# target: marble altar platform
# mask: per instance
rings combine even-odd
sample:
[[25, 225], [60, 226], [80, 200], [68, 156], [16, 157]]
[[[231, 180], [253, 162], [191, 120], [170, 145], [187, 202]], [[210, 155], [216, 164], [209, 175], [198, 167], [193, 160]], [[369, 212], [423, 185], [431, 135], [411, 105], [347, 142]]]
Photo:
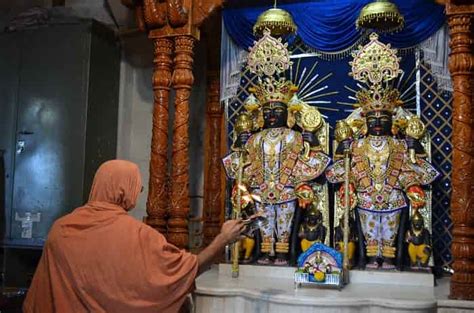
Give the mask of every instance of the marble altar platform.
[[400, 272], [381, 272], [351, 271], [351, 283], [341, 290], [333, 289], [323, 289], [312, 287], [302, 287], [296, 288], [293, 279], [294, 268], [244, 265], [240, 266], [240, 277], [235, 279], [231, 278], [230, 264], [222, 264], [213, 268], [197, 279], [194, 300], [196, 313], [212, 312], [233, 313], [245, 312], [274, 313], [289, 312], [293, 313], [314, 312], [382, 312], [386, 313], [403, 312], [474, 312], [474, 302], [449, 300], [449, 277], [438, 280], [435, 286], [432, 274]]

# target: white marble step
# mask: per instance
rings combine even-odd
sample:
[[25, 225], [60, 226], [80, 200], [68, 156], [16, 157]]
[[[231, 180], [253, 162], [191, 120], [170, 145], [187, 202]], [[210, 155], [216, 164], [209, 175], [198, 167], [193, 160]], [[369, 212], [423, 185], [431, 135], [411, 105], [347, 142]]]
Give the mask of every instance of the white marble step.
[[[449, 300], [449, 277], [439, 281], [438, 287], [395, 284], [387, 279], [386, 284], [377, 283], [351, 283], [341, 290], [312, 288], [295, 288], [292, 273], [294, 269], [286, 268], [251, 266], [242, 266], [239, 278], [231, 278], [230, 265], [225, 264], [215, 268], [197, 278], [195, 295], [195, 313], [238, 313], [242, 312], [281, 313], [285, 312], [296, 313], [364, 312], [405, 313], [417, 312], [421, 313], [436, 312], [450, 313], [467, 312], [474, 312], [474, 302]], [[374, 275], [379, 279], [383, 276]], [[284, 276], [291, 274], [288, 278]]]
[[[386, 271], [372, 271], [350, 270], [350, 283], [361, 284], [373, 284], [396, 285], [401, 285], [425, 287], [434, 287], [434, 277], [432, 273], [414, 272]], [[266, 266], [254, 265], [239, 265], [239, 275], [243, 277], [257, 277], [280, 278], [285, 278], [292, 279], [296, 268], [292, 267]], [[219, 264], [218, 270], [220, 275], [231, 275], [231, 264], [223, 264]]]

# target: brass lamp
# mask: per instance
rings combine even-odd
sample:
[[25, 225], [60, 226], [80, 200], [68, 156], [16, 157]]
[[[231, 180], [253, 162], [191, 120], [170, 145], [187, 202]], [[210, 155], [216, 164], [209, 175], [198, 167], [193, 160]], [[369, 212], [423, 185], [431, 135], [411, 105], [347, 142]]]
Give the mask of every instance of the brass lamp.
[[262, 36], [265, 29], [269, 29], [271, 36], [283, 36], [295, 33], [297, 28], [290, 13], [282, 9], [276, 7], [276, 0], [275, 0], [274, 7], [270, 9], [263, 12], [258, 18], [253, 28], [253, 31], [256, 36]]
[[397, 6], [393, 3], [387, 0], [378, 0], [368, 4], [362, 9], [360, 14], [356, 22], [356, 27], [374, 30], [380, 32], [396, 32], [401, 30], [404, 26], [404, 17], [400, 13]]

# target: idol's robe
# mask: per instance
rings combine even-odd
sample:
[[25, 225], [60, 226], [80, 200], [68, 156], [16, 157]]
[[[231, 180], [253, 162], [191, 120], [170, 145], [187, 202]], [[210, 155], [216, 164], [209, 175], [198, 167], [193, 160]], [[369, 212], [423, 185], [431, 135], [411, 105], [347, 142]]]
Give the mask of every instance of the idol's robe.
[[[408, 206], [406, 194], [410, 187], [428, 185], [440, 174], [429, 162], [421, 158], [416, 157], [416, 163], [411, 162], [408, 149], [405, 141], [386, 136], [367, 137], [354, 141], [351, 146], [350, 182], [354, 185], [358, 212], [367, 250], [367, 257], [380, 257], [395, 258], [395, 244], [399, 226], [401, 210]], [[327, 169], [326, 176], [330, 183], [344, 183], [344, 160], [338, 160]]]
[[[295, 189], [298, 185], [312, 181], [323, 173], [330, 161], [327, 155], [319, 151], [312, 151], [306, 156], [304, 152], [304, 144], [302, 134], [291, 129], [282, 127], [265, 129], [251, 136], [245, 145], [246, 161], [243, 171], [243, 184], [247, 186], [256, 204], [256, 210], [263, 213], [269, 221], [261, 229], [263, 239], [262, 252], [269, 253], [273, 250], [274, 233], [276, 235], [276, 253], [288, 253], [288, 246], [292, 222], [297, 203]], [[236, 179], [239, 166], [239, 152], [232, 152], [223, 159], [224, 167], [229, 178]]]

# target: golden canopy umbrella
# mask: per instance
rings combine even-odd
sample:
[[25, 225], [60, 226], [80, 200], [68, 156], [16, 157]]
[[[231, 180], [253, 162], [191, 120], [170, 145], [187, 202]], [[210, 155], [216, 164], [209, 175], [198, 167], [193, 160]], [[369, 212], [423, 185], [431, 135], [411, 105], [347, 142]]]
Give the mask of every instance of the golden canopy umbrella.
[[274, 7], [270, 9], [263, 12], [258, 18], [253, 28], [253, 31], [256, 36], [262, 36], [265, 29], [269, 29], [271, 36], [277, 37], [279, 36], [283, 36], [295, 33], [297, 28], [290, 13], [282, 9], [276, 7], [276, 0], [274, 1]]
[[397, 6], [393, 3], [387, 0], [378, 0], [368, 4], [362, 9], [360, 14], [356, 22], [356, 27], [374, 30], [380, 32], [396, 32], [401, 30], [404, 26], [404, 18], [399, 11]]

